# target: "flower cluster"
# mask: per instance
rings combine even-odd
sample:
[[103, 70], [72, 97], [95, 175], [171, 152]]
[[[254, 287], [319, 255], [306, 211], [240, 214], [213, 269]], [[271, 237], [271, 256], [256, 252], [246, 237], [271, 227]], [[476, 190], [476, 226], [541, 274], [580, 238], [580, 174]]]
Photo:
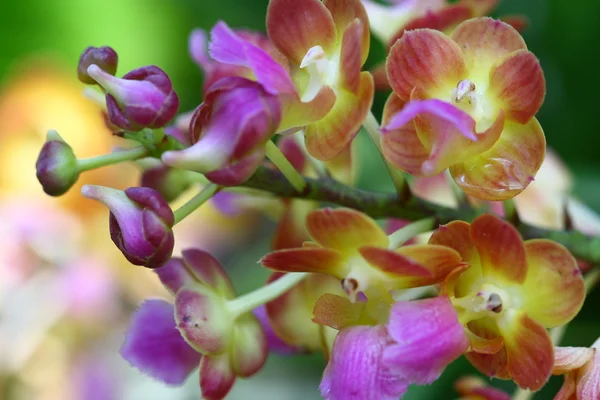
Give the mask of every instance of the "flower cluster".
[[[319, 391], [327, 400], [398, 399], [413, 385], [432, 384], [449, 364], [463, 355], [485, 376], [513, 380], [521, 390], [539, 391], [553, 374], [566, 373], [565, 384], [557, 398], [597, 398], [600, 375], [595, 349], [561, 348], [547, 330], [563, 327], [576, 317], [596, 276], [589, 266], [600, 261], [596, 238], [584, 235], [599, 232], [591, 218], [580, 218], [573, 208], [535, 199], [565, 195], [563, 187], [531, 185], [546, 157], [544, 132], [535, 116], [544, 101], [546, 83], [540, 63], [518, 32], [526, 26], [521, 17], [498, 20], [486, 17], [497, 1], [463, 0], [457, 2], [397, 0], [389, 7], [368, 0], [270, 0], [266, 15], [266, 34], [233, 29], [221, 20], [209, 33], [195, 29], [189, 40], [191, 57], [204, 73], [204, 99], [194, 110], [177, 115], [178, 100], [167, 73], [152, 65], [116, 77], [118, 54], [108, 47], [86, 49], [79, 60], [78, 76], [102, 105], [108, 124], [118, 135], [137, 142], [138, 146], [83, 160], [55, 133], [50, 134], [37, 162], [37, 176], [47, 194], [57, 196], [69, 190], [83, 171], [124, 161], [136, 161], [143, 171], [140, 187], [121, 190], [86, 184], [81, 193], [109, 207], [110, 237], [129, 262], [154, 269], [173, 300], [148, 299], [136, 313], [122, 351], [123, 357], [143, 372], [168, 384], [182, 384], [197, 366], [204, 399], [224, 399], [237, 377], [248, 378], [260, 370], [270, 351], [289, 355], [322, 351], [327, 361]], [[273, 273], [264, 286], [237, 298], [226, 272], [210, 253], [189, 248], [176, 257], [173, 227], [207, 201], [232, 218], [257, 209], [277, 221], [271, 249], [259, 262]], [[354, 188], [358, 160], [356, 136], [364, 127], [386, 164], [397, 193], [387, 195]], [[505, 394], [476, 379], [464, 378], [456, 386], [463, 398], [506, 398]], [[371, 31], [388, 46], [384, 70], [362, 71], [369, 54]], [[392, 88], [379, 122], [371, 110], [376, 86]], [[169, 205], [190, 189], [198, 192], [176, 209]], [[386, 231], [375, 218], [388, 218]], [[566, 230], [551, 232], [540, 225]], [[320, 201], [339, 206], [322, 208]]]

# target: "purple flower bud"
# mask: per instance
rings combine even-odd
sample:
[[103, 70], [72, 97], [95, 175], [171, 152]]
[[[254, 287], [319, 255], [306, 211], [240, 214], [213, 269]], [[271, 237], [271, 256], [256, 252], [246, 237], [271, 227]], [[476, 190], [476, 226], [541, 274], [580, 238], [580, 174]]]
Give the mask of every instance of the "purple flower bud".
[[85, 84], [96, 84], [96, 80], [88, 74], [88, 67], [92, 65], [97, 65], [102, 70], [109, 74], [114, 76], [117, 70], [118, 60], [118, 54], [110, 47], [105, 46], [101, 47], [90, 47], [86, 48], [80, 57], [77, 69], [78, 79]]
[[69, 190], [77, 180], [79, 176], [77, 160], [72, 148], [58, 137], [58, 140], [50, 140], [45, 143], [41, 150], [36, 163], [36, 175], [43, 188], [44, 192], [51, 196], [60, 196]]
[[208, 179], [215, 183], [223, 185], [236, 185], [248, 179], [264, 159], [265, 144], [276, 131], [281, 119], [281, 106], [277, 97], [267, 93], [260, 84], [243, 78], [230, 77], [222, 79], [212, 86], [203, 103], [195, 111], [190, 124], [190, 135], [192, 146], [183, 150], [165, 152], [162, 157], [163, 162], [172, 166], [204, 173]]
[[174, 118], [178, 111], [179, 101], [168, 75], [162, 70], [155, 66], [148, 66], [139, 68], [128, 73], [121, 78], [117, 78], [104, 71], [97, 65], [92, 65], [87, 68], [88, 75], [107, 91], [106, 102], [109, 119], [115, 125], [125, 130], [132, 131], [138, 131], [144, 128], [160, 128], [165, 126]]
[[159, 165], [146, 170], [142, 173], [141, 180], [141, 186], [151, 188], [159, 192], [164, 199], [168, 202], [175, 200], [184, 192], [189, 188], [191, 183], [187, 172], [183, 170], [171, 168], [164, 165]]
[[110, 229], [111, 239], [131, 263], [151, 268], [157, 268], [162, 266], [170, 259], [174, 245], [174, 236], [172, 230], [174, 222], [174, 215], [168, 204], [157, 191], [149, 188], [130, 188], [122, 191], [106, 187], [91, 185], [87, 185], [82, 188], [82, 193], [85, 197], [100, 201], [110, 209]]

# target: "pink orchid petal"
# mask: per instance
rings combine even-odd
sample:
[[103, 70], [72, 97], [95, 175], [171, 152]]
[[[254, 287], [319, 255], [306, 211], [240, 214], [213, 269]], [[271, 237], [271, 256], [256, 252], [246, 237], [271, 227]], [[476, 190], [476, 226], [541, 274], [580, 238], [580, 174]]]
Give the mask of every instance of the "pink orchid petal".
[[210, 54], [217, 61], [223, 63], [247, 67], [251, 69], [257, 80], [265, 89], [269, 94], [291, 93], [295, 93], [296, 90], [291, 78], [285, 68], [279, 64], [271, 55], [259, 47], [237, 35], [226, 23], [219, 21], [211, 31]]
[[465, 352], [469, 346], [469, 340], [448, 297], [443, 296], [424, 300], [397, 303], [392, 307], [388, 329], [389, 335], [396, 343], [389, 346], [383, 351], [383, 364], [389, 368], [403, 376], [412, 383], [421, 384], [430, 384], [438, 378], [446, 366]]
[[465, 137], [473, 141], [477, 141], [478, 139], [474, 131], [475, 125], [474, 120], [468, 114], [449, 103], [436, 99], [429, 99], [427, 100], [418, 100], [408, 102], [401, 111], [391, 118], [388, 124], [382, 128], [382, 133], [386, 135], [389, 131], [401, 128], [417, 116], [423, 114], [429, 114], [451, 124]]
[[120, 352], [125, 359], [142, 372], [156, 379], [169, 385], [181, 385], [191, 373], [199, 364], [201, 355], [185, 342], [176, 327], [173, 306], [165, 301], [161, 300], [147, 300], [134, 315], [132, 323]]
[[397, 400], [406, 390], [408, 385], [406, 381], [395, 375], [381, 363], [383, 353], [390, 340], [384, 326], [354, 326], [341, 331], [335, 340], [330, 360], [325, 370], [320, 387], [321, 394], [328, 400]]

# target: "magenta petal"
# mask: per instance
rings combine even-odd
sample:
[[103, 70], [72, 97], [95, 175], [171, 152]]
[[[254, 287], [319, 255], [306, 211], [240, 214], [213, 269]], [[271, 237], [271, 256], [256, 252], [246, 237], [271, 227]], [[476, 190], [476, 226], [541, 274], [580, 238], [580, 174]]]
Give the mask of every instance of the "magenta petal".
[[408, 383], [381, 363], [384, 350], [391, 342], [384, 326], [354, 326], [341, 330], [335, 340], [330, 360], [325, 370], [320, 387], [321, 394], [328, 400], [396, 400], [406, 391]]
[[381, 129], [383, 135], [392, 130], [400, 128], [413, 120], [417, 116], [421, 114], [429, 114], [441, 119], [455, 126], [458, 131], [465, 137], [474, 141], [478, 139], [474, 132], [475, 124], [471, 116], [449, 103], [436, 99], [431, 99], [427, 100], [413, 100], [406, 104], [403, 109], [391, 118], [389, 123]]
[[264, 87], [267, 92], [271, 94], [290, 93], [295, 93], [296, 90], [292, 80], [285, 68], [275, 61], [267, 52], [236, 34], [226, 23], [221, 21], [217, 23], [211, 32], [210, 54], [217, 61], [226, 64], [241, 66], [250, 68], [256, 77], [257, 81]]
[[194, 369], [198, 367], [201, 356], [186, 343], [176, 328], [173, 306], [164, 300], [146, 300], [133, 316], [132, 323], [120, 352], [125, 359], [142, 372], [168, 385], [181, 385]]
[[396, 342], [385, 349], [383, 355], [383, 364], [415, 384], [430, 384], [438, 378], [446, 366], [457, 358], [469, 348], [469, 341], [459, 321], [455, 310], [447, 297], [437, 297], [430, 299], [396, 303], [392, 308], [388, 328], [389, 335]]

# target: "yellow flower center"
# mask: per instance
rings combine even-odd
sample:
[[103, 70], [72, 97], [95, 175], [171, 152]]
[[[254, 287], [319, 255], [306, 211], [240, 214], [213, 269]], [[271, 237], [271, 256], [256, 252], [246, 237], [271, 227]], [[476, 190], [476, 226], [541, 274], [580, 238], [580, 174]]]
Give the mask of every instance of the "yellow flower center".
[[489, 317], [495, 319], [499, 317], [504, 311], [514, 305], [511, 301], [511, 297], [508, 291], [488, 283], [484, 283], [479, 290], [460, 298], [456, 298], [452, 300], [453, 304], [456, 308], [463, 309], [459, 312], [461, 324], [466, 324], [471, 321], [485, 317]]
[[451, 103], [467, 113], [476, 121], [476, 132], [482, 132], [488, 129], [493, 123], [497, 117], [498, 111], [493, 105], [485, 94], [488, 85], [484, 83], [476, 83], [469, 79], [460, 80], [450, 94], [451, 98]]

